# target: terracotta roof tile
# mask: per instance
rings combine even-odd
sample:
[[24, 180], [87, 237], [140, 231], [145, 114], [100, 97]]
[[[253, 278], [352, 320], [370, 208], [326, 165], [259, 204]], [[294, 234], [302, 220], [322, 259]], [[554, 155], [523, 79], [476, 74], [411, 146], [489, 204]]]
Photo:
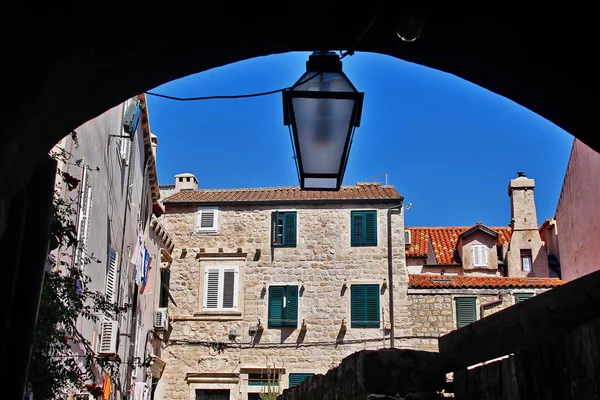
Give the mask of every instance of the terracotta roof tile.
[[[457, 245], [458, 237], [464, 232], [472, 228], [471, 226], [430, 227], [407, 227], [404, 229], [411, 230], [411, 244], [406, 250], [406, 257], [426, 257], [429, 252], [429, 246], [430, 242], [434, 253], [437, 264], [450, 264], [459, 265], [454, 256], [454, 251]], [[507, 227], [487, 227], [498, 234], [498, 244], [499, 246], [510, 241], [511, 235], [511, 228]]]
[[420, 288], [424, 289], [435, 288], [552, 288], [566, 283], [558, 278], [541, 278], [519, 277], [497, 277], [475, 276], [453, 275], [435, 275], [415, 274], [409, 276], [409, 288]]
[[188, 191], [181, 191], [163, 200], [165, 204], [200, 203], [213, 204], [255, 202], [278, 202], [321, 201], [336, 202], [342, 200], [364, 200], [390, 202], [400, 201], [402, 197], [393, 186], [386, 186], [379, 183], [361, 183], [354, 186], [342, 186], [340, 191], [328, 191], [302, 190], [298, 187], [287, 187], [244, 189], [219, 189]]

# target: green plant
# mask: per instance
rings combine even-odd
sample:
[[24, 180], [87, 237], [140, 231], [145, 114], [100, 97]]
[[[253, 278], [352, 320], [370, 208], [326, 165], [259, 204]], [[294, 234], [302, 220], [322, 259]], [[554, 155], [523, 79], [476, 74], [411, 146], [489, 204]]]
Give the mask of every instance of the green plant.
[[[60, 196], [61, 183], [66, 184], [69, 192], [77, 188], [79, 180], [64, 172], [58, 171], [59, 182], [54, 196], [53, 219], [51, 229], [50, 250], [57, 250], [57, 256], [49, 255], [49, 261], [52, 265], [51, 271], [46, 273], [42, 290], [40, 306], [28, 376], [28, 381], [35, 399], [45, 399], [64, 398], [71, 392], [92, 392], [96, 395], [100, 394], [99, 386], [94, 383], [101, 377], [95, 376], [102, 370], [109, 372], [113, 377], [119, 370], [119, 360], [109, 360], [97, 355], [90, 342], [80, 331], [77, 323], [80, 319], [98, 321], [98, 316], [108, 312], [121, 311], [115, 303], [110, 303], [102, 293], [89, 289], [90, 278], [85, 274], [85, 268], [94, 268], [100, 261], [95, 258], [93, 254], [84, 254], [82, 266], [74, 266], [73, 255], [78, 244], [76, 228], [74, 222], [77, 215], [77, 199], [65, 199]], [[80, 160], [70, 163], [70, 153], [60, 150], [50, 154], [55, 158], [83, 168], [90, 168], [82, 164]]]
[[276, 369], [275, 366], [271, 367], [267, 365], [266, 372], [264, 373], [267, 377], [266, 388], [267, 391], [260, 394], [260, 400], [276, 400], [280, 393], [280, 381], [279, 374]]

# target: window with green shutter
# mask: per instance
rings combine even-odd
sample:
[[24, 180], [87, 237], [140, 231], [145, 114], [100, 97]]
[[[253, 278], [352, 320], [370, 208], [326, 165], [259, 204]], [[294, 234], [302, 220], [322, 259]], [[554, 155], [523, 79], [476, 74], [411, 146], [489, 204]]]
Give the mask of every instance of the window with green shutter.
[[298, 286], [270, 286], [269, 291], [268, 320], [268, 327], [297, 327], [298, 319]]
[[289, 388], [291, 388], [299, 384], [307, 378], [316, 374], [312, 373], [290, 373], [289, 378]]
[[380, 328], [379, 285], [351, 285], [351, 327], [355, 328], [366, 327]]
[[457, 327], [461, 328], [477, 320], [476, 305], [476, 297], [455, 297], [456, 309], [456, 313]]
[[296, 247], [296, 211], [282, 212], [276, 211], [271, 214], [271, 240], [272, 246], [279, 247]]
[[515, 303], [518, 303], [531, 298], [533, 297], [533, 293], [514, 293], [515, 299]]
[[377, 246], [377, 211], [351, 211], [351, 246]]

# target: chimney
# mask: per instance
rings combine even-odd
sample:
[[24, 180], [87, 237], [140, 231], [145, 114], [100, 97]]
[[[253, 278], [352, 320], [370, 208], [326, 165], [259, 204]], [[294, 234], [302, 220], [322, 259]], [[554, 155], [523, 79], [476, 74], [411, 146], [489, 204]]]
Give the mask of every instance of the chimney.
[[536, 210], [534, 199], [534, 194], [535, 180], [528, 178], [522, 171], [517, 172], [518, 177], [510, 181], [508, 189], [508, 193], [511, 203], [511, 226], [513, 230], [532, 229], [538, 230]]
[[193, 191], [198, 189], [198, 181], [194, 175], [190, 173], [183, 173], [181, 174], [175, 175], [175, 193], [182, 191]]
[[507, 266], [507, 275], [511, 277], [522, 277], [526, 276], [549, 277], [547, 254], [540, 236], [537, 223], [537, 216], [534, 198], [535, 181], [527, 176], [522, 172], [517, 172], [518, 177], [510, 181], [508, 189], [511, 205], [511, 223], [512, 233], [506, 256]]

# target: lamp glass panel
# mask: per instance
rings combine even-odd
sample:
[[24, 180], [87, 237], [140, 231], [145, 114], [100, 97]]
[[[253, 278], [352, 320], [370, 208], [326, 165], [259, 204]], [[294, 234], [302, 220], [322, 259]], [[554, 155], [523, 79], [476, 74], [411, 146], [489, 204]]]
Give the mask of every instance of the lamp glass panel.
[[344, 155], [346, 140], [350, 130], [352, 114], [355, 101], [348, 99], [330, 99], [292, 98], [296, 128], [295, 133], [298, 137], [299, 153], [302, 162], [303, 172], [307, 174], [339, 174], [341, 161]]

